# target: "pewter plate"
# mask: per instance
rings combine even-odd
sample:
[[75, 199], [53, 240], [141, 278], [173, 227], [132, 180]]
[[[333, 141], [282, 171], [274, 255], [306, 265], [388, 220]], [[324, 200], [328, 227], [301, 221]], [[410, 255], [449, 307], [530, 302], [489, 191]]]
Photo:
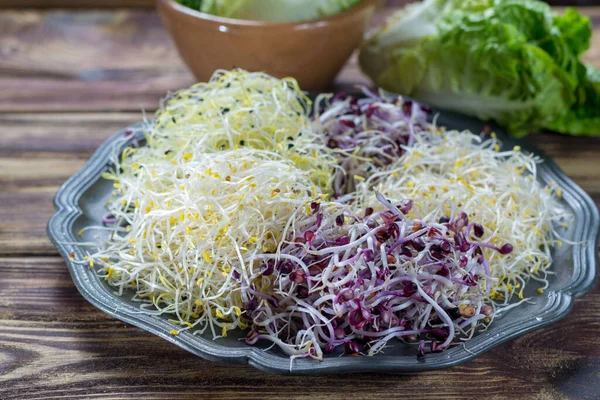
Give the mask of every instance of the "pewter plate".
[[[118, 295], [88, 267], [74, 264], [68, 257], [72, 251], [79, 260], [85, 255], [81, 248], [69, 243], [91, 240], [91, 236], [78, 237], [77, 232], [83, 227], [101, 224], [102, 215], [106, 212], [104, 205], [112, 190], [112, 184], [101, 178], [101, 174], [109, 168], [109, 155], [116, 151], [121, 151], [118, 139], [124, 135], [125, 130], [105, 141], [81, 170], [63, 184], [54, 199], [56, 212], [49, 221], [48, 228], [49, 237], [65, 260], [77, 289], [92, 304], [113, 317], [148, 331], [199, 356], [213, 361], [247, 363], [261, 370], [271, 373], [299, 375], [371, 371], [392, 372], [433, 370], [457, 365], [475, 357], [506, 341], [549, 325], [565, 316], [572, 307], [574, 299], [583, 295], [593, 287], [597, 278], [597, 243], [600, 224], [598, 209], [590, 197], [558, 168], [556, 164], [538, 149], [524, 141], [509, 139], [501, 130], [495, 129], [505, 148], [511, 148], [518, 143], [525, 152], [533, 152], [545, 160], [539, 167], [539, 179], [542, 184], [555, 181], [563, 188], [563, 205], [574, 217], [563, 236], [574, 244], [555, 248], [549, 289], [542, 295], [537, 294], [535, 284], [529, 284], [525, 297], [531, 297], [531, 303], [525, 303], [496, 318], [488, 330], [477, 335], [463, 346], [456, 346], [440, 353], [434, 353], [418, 359], [415, 346], [398, 343], [386, 349], [385, 353], [370, 357], [344, 357], [340, 352], [327, 355], [323, 361], [305, 359], [295, 360], [291, 365], [289, 358], [277, 350], [245, 345], [243, 332], [231, 333], [225, 338], [213, 341], [209, 335], [193, 335], [191, 331], [185, 331], [174, 337], [169, 332], [173, 327], [166, 318], [140, 313], [139, 304], [130, 300], [131, 294]], [[442, 113], [437, 123], [452, 129], [468, 129], [481, 133], [484, 123], [451, 113]]]

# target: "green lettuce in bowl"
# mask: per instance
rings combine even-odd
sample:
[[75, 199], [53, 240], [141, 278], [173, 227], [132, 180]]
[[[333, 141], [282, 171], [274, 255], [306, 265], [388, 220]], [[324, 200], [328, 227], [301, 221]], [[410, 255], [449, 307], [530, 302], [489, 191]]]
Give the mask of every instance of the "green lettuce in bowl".
[[181, 4], [196, 10], [218, 16], [239, 19], [263, 21], [276, 22], [291, 22], [309, 20], [337, 14], [353, 6], [362, 0], [176, 0]]

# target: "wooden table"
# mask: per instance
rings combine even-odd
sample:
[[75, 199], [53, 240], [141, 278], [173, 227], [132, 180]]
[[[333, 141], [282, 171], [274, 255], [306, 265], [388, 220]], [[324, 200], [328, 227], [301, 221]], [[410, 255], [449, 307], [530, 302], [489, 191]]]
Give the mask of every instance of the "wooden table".
[[[229, 365], [202, 360], [146, 332], [113, 319], [88, 304], [74, 288], [65, 264], [46, 237], [45, 225], [53, 211], [52, 198], [60, 184], [81, 167], [95, 149], [105, 138], [141, 118], [140, 110], [153, 111], [166, 91], [189, 85], [193, 82], [152, 10], [115, 10], [97, 11], [0, 11], [0, 399], [97, 398], [314, 398], [325, 397], [372, 398], [376, 397], [441, 399], [458, 398], [600, 399], [600, 287], [576, 302], [572, 313], [559, 323], [507, 343], [466, 364], [446, 370], [414, 374], [370, 374], [315, 377], [292, 377], [270, 376], [244, 365]], [[575, 181], [600, 203], [600, 140], [546, 135], [532, 135], [531, 140], [548, 152]], [[600, 67], [600, 8], [581, 9], [592, 18], [598, 28], [585, 61]], [[338, 79], [338, 87], [366, 82], [353, 59]]]

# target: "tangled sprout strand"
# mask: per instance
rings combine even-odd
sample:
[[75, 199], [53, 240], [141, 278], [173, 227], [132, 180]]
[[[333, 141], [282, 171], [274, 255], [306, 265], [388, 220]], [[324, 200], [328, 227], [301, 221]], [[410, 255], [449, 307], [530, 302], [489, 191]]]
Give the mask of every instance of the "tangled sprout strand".
[[109, 204], [110, 218], [116, 221], [113, 232], [104, 248], [90, 257], [90, 261], [101, 264], [100, 274], [121, 293], [127, 288], [134, 288], [138, 298], [150, 300], [159, 313], [171, 313], [177, 316], [174, 322], [184, 327], [198, 327], [201, 333], [209, 326], [215, 335], [225, 336], [228, 329], [239, 327], [242, 303], [239, 288], [254, 272], [242, 261], [256, 252], [271, 252], [275, 250], [285, 226], [302, 205], [319, 197], [306, 172], [297, 170], [289, 160], [274, 160], [274, 155], [261, 150], [245, 149], [195, 155], [189, 159], [184, 158], [177, 160], [164, 156], [161, 149], [143, 146], [122, 162], [115, 161], [120, 174], [106, 177], [114, 179], [115, 192], [113, 200]]
[[298, 168], [308, 172], [311, 179], [325, 191], [330, 191], [332, 170], [335, 164], [320, 136], [311, 127], [310, 114], [311, 102], [301, 90], [294, 79], [288, 78], [280, 80], [262, 73], [252, 73], [241, 70], [223, 71], [216, 71], [208, 83], [200, 83], [172, 94], [165, 100], [156, 114], [155, 126], [150, 136], [150, 144], [158, 148], [193, 154], [250, 147], [276, 153], [289, 160]]
[[240, 319], [243, 305], [240, 289], [254, 272], [243, 261], [249, 254], [274, 251], [290, 218], [308, 202], [321, 197], [322, 187], [329, 187], [334, 160], [310, 128], [308, 113], [310, 103], [292, 79], [279, 80], [263, 74], [236, 70], [217, 72], [208, 83], [199, 84], [171, 95], [162, 105], [154, 122], [144, 125], [145, 146], [139, 147], [134, 132], [126, 132], [123, 145], [129, 144], [122, 153], [113, 155], [113, 170], [103, 175], [114, 182], [115, 191], [108, 205], [109, 212], [103, 221], [113, 230], [105, 246], [86, 260], [91, 265], [100, 265], [99, 273], [120, 292], [132, 287], [148, 312], [173, 314], [177, 317], [170, 321], [181, 327], [172, 334], [194, 327], [197, 334], [210, 328], [214, 337], [226, 335], [229, 328], [246, 327]]
[[411, 146], [416, 135], [431, 128], [426, 119], [427, 109], [410, 101], [405, 101], [401, 98], [390, 97], [384, 93], [377, 94], [363, 88], [365, 97], [361, 98], [346, 95], [342, 93], [335, 96], [323, 93], [316, 98], [314, 126], [321, 134], [337, 159], [341, 168], [337, 170], [334, 179], [334, 196], [339, 197], [354, 193], [357, 183], [395, 161], [404, 151], [404, 146]]
[[172, 94], [163, 103], [154, 120], [143, 127], [146, 144], [140, 147], [133, 132], [126, 132], [121, 143], [125, 150], [113, 156], [113, 168], [102, 176], [115, 184], [102, 230], [109, 230], [108, 240], [85, 259], [120, 294], [131, 288], [145, 313], [172, 315], [173, 334], [192, 328], [194, 333], [211, 332], [214, 338], [224, 337], [231, 328], [248, 329], [247, 344], [268, 340], [292, 357], [320, 358], [342, 345], [348, 353], [376, 354], [384, 349], [392, 339], [417, 344], [420, 352], [440, 351], [486, 327], [514, 296], [523, 298], [523, 288], [532, 279], [547, 287], [552, 245], [562, 246], [552, 225], [566, 217], [557, 200], [562, 190], [553, 184], [543, 189], [536, 181], [538, 159], [515, 148], [504, 152], [493, 134], [488, 140], [468, 132], [446, 131], [426, 122], [426, 109], [415, 103], [364, 90], [365, 98], [323, 95], [316, 100], [314, 120], [309, 119], [310, 102], [293, 79], [279, 80], [264, 74], [235, 70], [217, 71], [210, 81]]
[[[555, 244], [561, 246], [562, 242], [555, 239], [551, 227], [565, 217], [564, 211], [557, 201], [562, 192], [555, 184], [545, 188], [536, 183], [538, 158], [520, 151], [520, 147], [500, 152], [501, 144], [495, 137], [485, 140], [469, 132], [439, 130], [435, 133], [416, 135], [413, 145], [405, 148], [405, 153], [386, 170], [375, 174], [359, 185], [359, 203], [365, 206], [381, 207], [371, 197], [371, 187], [375, 188], [392, 199], [417, 198], [413, 212], [409, 217], [418, 216], [427, 222], [436, 221], [442, 218], [454, 218], [460, 210], [464, 210], [472, 220], [477, 220], [485, 231], [482, 240], [490, 243], [482, 247], [490, 265], [491, 275], [491, 285], [490, 298], [504, 305], [515, 295], [522, 299], [526, 280], [531, 279], [544, 283], [541, 291], [548, 286], [546, 278], [552, 260], [550, 250]], [[493, 249], [505, 243], [510, 243], [514, 250], [509, 256], [500, 257]]]
[[[391, 339], [399, 339], [405, 342], [419, 342], [422, 351], [439, 351], [448, 347], [458, 334], [472, 335], [479, 323], [493, 316], [493, 306], [486, 302], [487, 297], [482, 285], [489, 277], [489, 265], [481, 250], [487, 243], [479, 242], [482, 232], [471, 224], [463, 211], [455, 219], [428, 223], [407, 217], [414, 203], [407, 199], [394, 206], [379, 193], [376, 197], [385, 210], [377, 213], [368, 208], [364, 216], [352, 215], [352, 210], [331, 204], [313, 206], [314, 212], [296, 222], [288, 232], [283, 246], [277, 255], [263, 255], [262, 276], [276, 274], [275, 287], [269, 294], [260, 292], [252, 286], [248, 290], [245, 318], [256, 328], [247, 335], [247, 342], [252, 344], [261, 339], [272, 341], [293, 357], [312, 357], [317, 359], [343, 345], [349, 353], [363, 352], [370, 355], [380, 352]], [[495, 251], [502, 255], [510, 253], [513, 249], [507, 243]], [[471, 233], [479, 244], [469, 243]]]

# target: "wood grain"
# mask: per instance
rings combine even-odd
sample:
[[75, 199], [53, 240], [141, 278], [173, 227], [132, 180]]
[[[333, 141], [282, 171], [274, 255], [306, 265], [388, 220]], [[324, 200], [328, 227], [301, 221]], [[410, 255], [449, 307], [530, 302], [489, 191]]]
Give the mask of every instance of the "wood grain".
[[152, 11], [103, 11], [81, 12], [51, 11], [11, 11], [0, 13], [0, 111], [22, 111], [83, 110], [106, 111], [153, 109], [157, 107], [158, 101], [167, 91], [190, 85], [194, 80], [181, 61], [168, 36], [161, 26], [158, 16]]
[[[600, 383], [600, 286], [575, 303], [573, 311], [563, 320], [547, 328], [509, 342], [464, 365], [446, 370], [415, 374], [370, 374], [315, 377], [284, 377], [267, 375], [244, 365], [229, 365], [204, 361], [152, 335], [111, 318], [86, 302], [74, 287], [65, 264], [46, 237], [45, 226], [53, 211], [52, 198], [60, 185], [83, 165], [101, 142], [124, 127], [140, 120], [142, 107], [151, 112], [165, 92], [193, 82], [152, 10], [54, 11], [0, 11], [0, 399], [159, 398], [206, 399], [376, 398], [471, 399], [599, 399]], [[600, 204], [600, 139], [540, 134], [530, 137]], [[338, 79], [337, 87], [343, 89], [366, 81], [353, 58]], [[85, 6], [92, 3], [85, 0], [23, 0], [22, 4], [41, 6], [52, 4]], [[600, 67], [600, 31], [597, 27], [586, 61]], [[94, 3], [97, 7], [151, 3], [144, 0], [108, 0]], [[600, 25], [600, 6], [583, 10]], [[14, 2], [0, 0], [0, 7]], [[378, 15], [379, 22], [389, 10]]]
[[[38, 398], [126, 398], [133, 395], [143, 398], [265, 398], [291, 398], [290, 393], [298, 394], [298, 398], [353, 396], [357, 398], [413, 398], [415, 390], [423, 399], [479, 398], [501, 399], [511, 395], [521, 399], [594, 398], [600, 382], [597, 372], [600, 367], [600, 287], [576, 303], [574, 310], [565, 320], [548, 328], [511, 342], [469, 363], [449, 370], [418, 374], [362, 374], [358, 384], [355, 376], [296, 378], [267, 376], [247, 366], [230, 366], [201, 360], [151, 335], [112, 319], [88, 304], [75, 290], [65, 266], [45, 236], [44, 226], [52, 212], [51, 197], [60, 184], [80, 167], [100, 142], [123, 127], [139, 119], [139, 113], [108, 113], [60, 114], [0, 114], [0, 123], [7, 133], [0, 138], [0, 200], [0, 247], [0, 399]], [[600, 204], [600, 170], [597, 156], [600, 152], [600, 141], [554, 135], [534, 135], [531, 139], [563, 167]]]
[[141, 113], [129, 113], [125, 114], [111, 113], [109, 114], [0, 114], [0, 124], [4, 133], [0, 136], [0, 202], [0, 254], [24, 255], [33, 254], [55, 254], [54, 248], [49, 241], [45, 232], [45, 227], [49, 217], [53, 212], [52, 199], [59, 186], [83, 165], [102, 141], [123, 128], [141, 119]]
[[[81, 12], [51, 11], [47, 12], [31, 11], [0, 12], [0, 112], [73, 111], [125, 111], [154, 110], [167, 91], [187, 86], [195, 82], [178, 55], [169, 37], [162, 27], [159, 19], [153, 11], [103, 11]], [[348, 89], [357, 84], [369, 84], [367, 80], [359, 70], [355, 55], [337, 81], [338, 89]], [[384, 14], [380, 14], [375, 21], [380, 21]]]
[[[130, 8], [134, 7], [139, 8], [153, 8], [156, 0], [17, 0], [0, 0], [0, 8], [26, 8], [30, 7], [37, 8], [122, 8], [126, 7]], [[597, 5], [597, 0], [547, 0], [548, 4], [557, 5], [582, 6], [592, 6]], [[396, 6], [417, 0], [387, 0], [387, 4]]]
[[229, 365], [202, 360], [161, 339], [113, 319], [88, 304], [73, 287], [63, 261], [57, 257], [0, 258], [0, 399], [97, 398], [125, 398], [134, 394], [139, 398], [271, 398], [278, 399], [301, 398], [337, 398], [348, 396], [359, 399], [386, 398], [433, 399], [486, 398], [550, 399], [569, 398], [593, 399], [600, 384], [600, 336], [596, 335], [600, 328], [600, 287], [576, 303], [573, 312], [562, 321], [542, 330], [510, 342], [464, 365], [446, 370], [415, 374], [370, 374], [315, 377], [286, 377], [266, 375], [246, 365]]
[[[0, 193], [0, 220], [0, 255], [54, 254], [54, 248], [46, 237], [45, 226], [53, 210], [52, 199], [59, 186], [82, 166], [101, 142], [124, 127], [141, 120], [141, 113], [65, 113], [61, 114], [45, 113], [41, 114], [0, 114], [0, 124], [4, 132], [0, 137], [0, 185], [3, 189]], [[600, 204], [600, 140], [567, 137], [558, 135], [532, 135], [531, 140], [545, 151], [580, 185], [591, 195], [596, 202]]]
[[[195, 81], [182, 62], [156, 14], [151, 10], [85, 11], [8, 11], [0, 12], [0, 112], [30, 112], [65, 111], [76, 112], [154, 110], [166, 92], [190, 85]], [[336, 85], [336, 89], [345, 90], [357, 84], [368, 84], [368, 79], [361, 73], [355, 55], [339, 76]], [[584, 60], [592, 65], [600, 67], [600, 7], [580, 9], [593, 18], [596, 24], [591, 50], [585, 55]], [[373, 23], [377, 24], [387, 16], [391, 9], [378, 13]]]
[[57, 8], [126, 8], [153, 8], [155, 4], [155, 0], [0, 0], [0, 8], [9, 8], [13, 9], [18, 8], [40, 8], [44, 9]]

